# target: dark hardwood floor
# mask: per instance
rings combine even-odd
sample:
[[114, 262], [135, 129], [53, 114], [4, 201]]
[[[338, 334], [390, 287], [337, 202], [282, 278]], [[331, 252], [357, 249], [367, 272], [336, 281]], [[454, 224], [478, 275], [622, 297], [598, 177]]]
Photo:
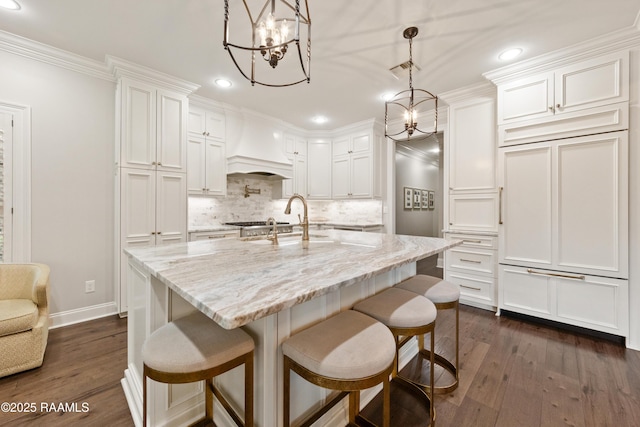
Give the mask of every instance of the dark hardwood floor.
[[[507, 317], [497, 317], [489, 311], [460, 306], [460, 387], [450, 394], [435, 396], [437, 427], [525, 426], [530, 427], [580, 426], [591, 427], [634, 427], [640, 425], [640, 353], [611, 342]], [[120, 383], [126, 364], [126, 320], [113, 316], [51, 331], [44, 365], [40, 368], [0, 379], [0, 402], [47, 404], [78, 403], [78, 412], [0, 413], [0, 426], [133, 426]], [[425, 411], [411, 395], [402, 389], [394, 387], [392, 394], [392, 426], [426, 426]], [[446, 354], [452, 353], [453, 312], [449, 310], [439, 315], [436, 328], [437, 348]], [[408, 375], [425, 375], [428, 367], [417, 357], [402, 371]], [[379, 417], [380, 402], [378, 396], [362, 412], [374, 420]], [[448, 378], [437, 370], [438, 381], [446, 382]], [[82, 412], [82, 402], [88, 403], [88, 412]]]

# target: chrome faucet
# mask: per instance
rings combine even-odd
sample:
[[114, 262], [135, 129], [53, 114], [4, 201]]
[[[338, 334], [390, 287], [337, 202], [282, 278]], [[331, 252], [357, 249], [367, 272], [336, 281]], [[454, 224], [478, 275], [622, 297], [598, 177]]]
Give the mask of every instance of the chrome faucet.
[[[270, 223], [273, 225], [273, 229], [267, 235], [267, 239], [272, 240], [273, 244], [274, 245], [278, 245], [278, 239], [277, 224], [276, 220], [272, 217], [269, 217], [266, 222], [267, 227]], [[269, 235], [272, 233], [273, 231], [273, 235]]]
[[289, 199], [286, 207], [284, 213], [288, 215], [291, 213], [291, 204], [294, 199], [299, 199], [303, 203], [304, 211], [304, 217], [305, 218], [301, 219], [299, 213], [298, 216], [300, 224], [303, 228], [303, 232], [302, 239], [304, 241], [309, 241], [309, 233], [308, 231], [309, 227], [308, 214], [308, 210], [307, 203], [304, 197], [296, 193]]

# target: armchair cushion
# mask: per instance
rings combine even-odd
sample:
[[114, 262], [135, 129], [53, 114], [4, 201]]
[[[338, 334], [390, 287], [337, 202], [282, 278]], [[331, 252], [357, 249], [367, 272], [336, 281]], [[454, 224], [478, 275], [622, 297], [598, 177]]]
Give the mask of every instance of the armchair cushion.
[[12, 300], [0, 300], [0, 337], [8, 335], [31, 330], [36, 324], [38, 320], [38, 308], [31, 299], [14, 299]]

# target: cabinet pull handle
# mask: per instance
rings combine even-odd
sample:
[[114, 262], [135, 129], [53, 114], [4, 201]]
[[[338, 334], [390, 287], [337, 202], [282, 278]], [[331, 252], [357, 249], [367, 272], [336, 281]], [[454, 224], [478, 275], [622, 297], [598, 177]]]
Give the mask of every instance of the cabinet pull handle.
[[226, 236], [224, 235], [211, 235], [207, 237], [209, 238], [207, 239], [218, 239], [223, 238]]
[[465, 239], [464, 238], [463, 243], [473, 243], [480, 244], [483, 242], [480, 240], [471, 240]]
[[461, 258], [460, 260], [461, 262], [465, 262], [472, 263], [481, 264], [481, 261], [476, 260], [464, 259]]
[[503, 187], [499, 187], [499, 225], [502, 225], [503, 223], [502, 212], [503, 192]]
[[475, 287], [464, 285], [458, 285], [462, 288], [471, 289], [471, 290], [480, 291], [483, 289], [476, 287]]
[[552, 273], [542, 272], [536, 271], [530, 268], [528, 268], [526, 273], [533, 274], [542, 275], [554, 277], [568, 278], [572, 279], [581, 280], [585, 280], [585, 276], [583, 275], [574, 275], [564, 274]]

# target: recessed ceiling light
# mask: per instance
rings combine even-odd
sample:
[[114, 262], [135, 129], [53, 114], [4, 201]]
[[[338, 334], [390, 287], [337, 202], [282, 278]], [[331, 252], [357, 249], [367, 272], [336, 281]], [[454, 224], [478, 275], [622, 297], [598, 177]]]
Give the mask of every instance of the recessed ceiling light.
[[504, 51], [498, 56], [498, 60], [505, 61], [513, 59], [519, 56], [523, 51], [521, 48], [512, 48]]
[[14, 0], [0, 0], [0, 7], [1, 7], [12, 10], [18, 10], [21, 8], [19, 4]]
[[394, 94], [393, 92], [386, 92], [380, 95], [380, 99], [381, 99], [386, 102], [393, 98]]
[[227, 88], [231, 86], [233, 86], [232, 85], [231, 81], [225, 79], [221, 79], [221, 78], [215, 80], [216, 85], [223, 88]]
[[327, 122], [328, 122], [328, 118], [324, 116], [319, 115], [312, 118], [312, 121], [317, 124], [323, 124]]

